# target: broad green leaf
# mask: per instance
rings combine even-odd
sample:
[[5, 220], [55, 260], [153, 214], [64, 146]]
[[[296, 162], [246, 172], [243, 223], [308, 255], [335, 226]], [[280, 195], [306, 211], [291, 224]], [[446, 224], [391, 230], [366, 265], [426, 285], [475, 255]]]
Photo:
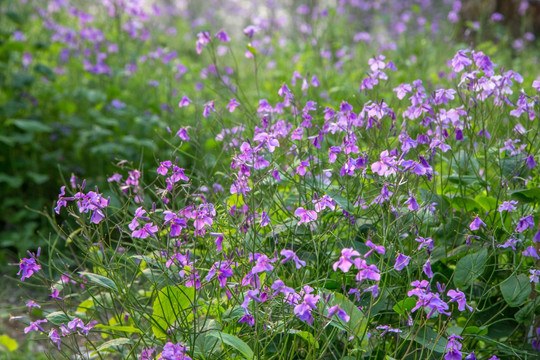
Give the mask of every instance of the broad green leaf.
[[483, 274], [486, 264], [488, 257], [488, 253], [487, 249], [483, 248], [476, 252], [465, 256], [458, 261], [456, 267], [453, 280], [454, 284], [457, 288], [466, 288], [472, 284], [479, 276]]
[[301, 331], [293, 329], [288, 330], [289, 334], [293, 334], [298, 336], [302, 338], [307, 341], [310, 345], [310, 346], [314, 346], [317, 350], [319, 347], [319, 343], [317, 342], [312, 334], [306, 331]]
[[414, 307], [416, 304], [416, 299], [411, 297], [402, 300], [397, 303], [393, 308], [394, 311], [399, 314], [403, 316], [407, 315]]
[[415, 327], [410, 330], [403, 331], [400, 335], [401, 338], [408, 340], [412, 339], [413, 340], [422, 346], [432, 351], [439, 353], [445, 353], [447, 343], [447, 339], [441, 336], [436, 332], [432, 329], [424, 326], [419, 331], [417, 327]]
[[531, 292], [531, 287], [529, 279], [525, 274], [521, 274], [517, 276], [513, 275], [505, 280], [500, 284], [500, 287], [503, 297], [508, 304], [513, 307], [519, 306], [527, 299]]
[[88, 299], [80, 303], [76, 310], [76, 312], [83, 313], [90, 309], [94, 306], [94, 303], [93, 299]]
[[110, 279], [104, 276], [92, 273], [86, 272], [81, 272], [80, 274], [87, 277], [90, 281], [100, 286], [107, 288], [116, 292], [118, 292], [118, 289], [115, 283]]
[[256, 56], [258, 52], [257, 52], [256, 48], [255, 48], [250, 44], [246, 45], [246, 46], [249, 52], [255, 56]]
[[61, 311], [56, 311], [46, 315], [46, 319], [50, 322], [56, 325], [60, 325], [63, 323], [67, 323], [72, 320], [72, 318]]
[[479, 195], [475, 197], [475, 201], [479, 204], [487, 211], [495, 210], [497, 207], [497, 201], [495, 198], [486, 196], [481, 196]]
[[190, 288], [183, 286], [167, 286], [160, 290], [153, 303], [153, 307], [152, 320], [153, 318], [152, 328], [154, 335], [159, 338], [163, 339], [168, 336], [166, 332], [171, 325], [183, 324], [185, 325], [193, 315], [189, 314], [189, 309], [191, 309], [193, 305], [195, 297], [195, 289], [191, 287]]
[[43, 132], [50, 132], [52, 131], [51, 127], [38, 120], [22, 119], [14, 119], [8, 121], [20, 129], [29, 132], [36, 132], [34, 133]]
[[518, 190], [510, 192], [511, 197], [512, 199], [527, 203], [536, 203], [540, 201], [540, 188], [537, 187], [532, 189]]
[[143, 334], [143, 332], [139, 329], [132, 326], [114, 326], [98, 324], [94, 327], [96, 328], [108, 330], [112, 330], [122, 332]]
[[527, 302], [514, 316], [515, 319], [519, 322], [525, 325], [529, 326], [531, 325], [533, 320], [534, 320], [534, 316], [533, 312], [535, 308], [535, 304], [532, 302]]
[[208, 336], [209, 335], [218, 338], [224, 343], [232, 347], [240, 352], [248, 359], [255, 359], [254, 353], [247, 343], [242, 340], [236, 336], [219, 331], [209, 332]]
[[0, 348], [4, 348], [8, 350], [6, 351], [12, 352], [16, 351], [18, 348], [18, 344], [16, 340], [12, 338], [7, 335], [1, 335], [0, 338]]
[[359, 308], [353, 302], [343, 295], [339, 293], [333, 293], [330, 301], [329, 302], [329, 306], [333, 306], [338, 305], [349, 315], [350, 319], [347, 323], [335, 316], [333, 317], [330, 324], [338, 328], [349, 332], [362, 340], [362, 344], [363, 346], [367, 345], [367, 335], [366, 337], [367, 320], [365, 316]]
[[114, 347], [125, 345], [131, 343], [131, 340], [127, 338], [118, 338], [106, 342], [102, 344], [95, 349], [98, 351], [108, 350], [110, 351]]
[[463, 333], [466, 334], [483, 335], [487, 335], [488, 333], [488, 328], [484, 326], [479, 327], [475, 326], [469, 326], [464, 329], [463, 328]]

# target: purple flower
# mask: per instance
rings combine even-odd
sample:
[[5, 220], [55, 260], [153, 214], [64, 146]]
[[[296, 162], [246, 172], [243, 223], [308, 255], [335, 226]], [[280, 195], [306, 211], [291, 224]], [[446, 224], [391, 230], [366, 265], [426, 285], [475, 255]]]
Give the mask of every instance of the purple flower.
[[302, 207], [300, 207], [296, 209], [294, 214], [298, 217], [300, 217], [301, 218], [297, 225], [299, 225], [303, 223], [308, 223], [317, 220], [317, 214], [315, 211], [311, 210], [306, 210]]
[[516, 204], [517, 206], [518, 202], [513, 200], [509, 200], [511, 201], [505, 201], [499, 206], [498, 210], [499, 212], [506, 211], [511, 212], [517, 209]]
[[184, 95], [180, 101], [178, 105], [180, 108], [188, 106], [192, 102], [188, 97]]
[[286, 258], [282, 260], [281, 259], [281, 263], [285, 263], [291, 260], [293, 260], [295, 263], [296, 268], [299, 269], [304, 266], [306, 265], [305, 261], [300, 260], [294, 251], [285, 249], [284, 249], [280, 251], [280, 254]]
[[420, 243], [418, 250], [420, 250], [425, 247], [429, 250], [428, 251], [433, 249], [434, 248], [433, 239], [431, 238], [427, 238], [419, 237], [414, 240]]
[[30, 258], [22, 258], [19, 264], [19, 271], [16, 275], [20, 275], [22, 271], [21, 280], [23, 282], [26, 278], [30, 278], [34, 273], [36, 273], [41, 270], [41, 266], [38, 264], [36, 259], [32, 254]]
[[467, 56], [467, 53], [471, 50], [467, 49], [465, 50], [459, 50], [452, 60], [451, 63], [453, 71], [457, 73], [462, 71], [464, 68], [473, 64], [472, 60]]
[[276, 258], [270, 259], [269, 259], [267, 255], [261, 254], [263, 255], [259, 255], [256, 259], [256, 265], [252, 268], [251, 273], [255, 274], [266, 271], [272, 271], [274, 267], [270, 264], [277, 260]]
[[224, 30], [221, 30], [216, 33], [216, 38], [222, 42], [226, 43], [231, 41], [230, 37], [228, 35]]
[[452, 289], [447, 292], [447, 295], [451, 298], [450, 302], [454, 302], [454, 301], [458, 303], [458, 310], [460, 311], [464, 311], [466, 307], [469, 311], [473, 310], [471, 306], [469, 306], [466, 302], [465, 294], [462, 292], [457, 288], [455, 290]]
[[391, 328], [389, 325], [380, 325], [375, 328], [378, 330], [383, 330], [380, 336], [384, 336], [385, 334], [389, 332], [398, 333], [402, 333], [402, 330], [398, 329]]
[[211, 40], [210, 33], [206, 31], [205, 31], [197, 34], [198, 40], [197, 38], [196, 44], [196, 48], [197, 54], [201, 54], [202, 50], [202, 48], [208, 44]]
[[59, 351], [61, 348], [61, 340], [60, 335], [59, 335], [57, 330], [55, 329], [51, 329], [49, 332], [48, 336], [52, 343], [56, 345], [57, 345]]
[[183, 343], [179, 343], [175, 344], [168, 342], [164, 347], [159, 359], [168, 360], [193, 360], [189, 356], [185, 354], [187, 350], [187, 348]]
[[216, 112], [215, 109], [215, 101], [210, 101], [204, 105], [203, 113], [203, 117], [207, 118], [210, 114], [210, 112]]
[[341, 309], [339, 305], [336, 305], [329, 308], [328, 309], [328, 317], [331, 318], [335, 315], [339, 316], [337, 317], [339, 318], [345, 322], [347, 322], [350, 320], [350, 316], [342, 309]]
[[528, 215], [520, 219], [515, 231], [520, 233], [523, 232], [529, 228], [533, 229], [535, 224], [534, 221], [534, 219], [532, 215]]
[[354, 264], [354, 260], [351, 258], [354, 256], [360, 256], [360, 253], [352, 248], [344, 248], [341, 252], [341, 256], [338, 261], [333, 264], [333, 270], [337, 272], [337, 268], [341, 269], [343, 272], [347, 273], [350, 269], [353, 264]]
[[220, 261], [215, 263], [209, 271], [205, 279], [206, 281], [210, 281], [214, 276], [217, 276], [219, 284], [221, 288], [225, 288], [226, 284], [228, 278], [233, 276], [233, 271], [231, 267], [232, 263], [229, 261]]
[[148, 223], [147, 223], [141, 228], [132, 232], [132, 237], [136, 238], [140, 238], [143, 239], [148, 237], [149, 236], [155, 236], [155, 232], [159, 231], [158, 230], [158, 226], [153, 224], [152, 222]]
[[28, 327], [25, 328], [24, 331], [25, 334], [31, 331], [40, 331], [44, 332], [45, 330], [39, 325], [42, 323], [44, 323], [49, 322], [45, 319], [40, 319], [42, 320], [36, 320], [35, 322], [31, 322]]
[[446, 353], [444, 357], [445, 360], [461, 360], [463, 356], [461, 352], [460, 351], [462, 347], [461, 343], [458, 341], [463, 339], [459, 336], [453, 334], [448, 338], [448, 342], [446, 348]]
[[394, 265], [394, 269], [397, 271], [400, 271], [408, 265], [410, 260], [411, 260], [411, 257], [399, 253], [396, 259], [396, 261]]
[[336, 204], [334, 200], [329, 196], [328, 195], [324, 195], [319, 199], [315, 199], [311, 202], [315, 204], [315, 212], [319, 212], [323, 210], [328, 207], [332, 210], [335, 210]]
[[234, 112], [234, 110], [241, 104], [234, 98], [230, 100], [230, 101], [226, 106], [230, 113]]
[[522, 255], [526, 257], [532, 257], [536, 259], [540, 259], [540, 258], [534, 246], [528, 246], [527, 249], [522, 252]]
[[247, 27], [243, 29], [243, 33], [250, 38], [252, 38], [256, 32], [257, 33], [260, 30], [259, 27], [252, 25], [248, 25]]
[[294, 312], [299, 319], [308, 323], [309, 324], [313, 324], [312, 310], [316, 309], [316, 305], [320, 298], [320, 295], [306, 294], [304, 297], [302, 302], [295, 306]]
[[473, 231], [477, 230], [482, 226], [486, 227], [486, 224], [478, 217], [476, 217], [471, 223], [469, 227], [471, 228], [469, 229]]
[[27, 302], [25, 306], [28, 307], [29, 311], [33, 308], [35, 307], [36, 308], [40, 308], [42, 307], [33, 301], [28, 301], [30, 302]]
[[189, 141], [190, 139], [187, 132], [187, 129], [183, 127], [181, 127], [176, 134], [181, 140], [185, 141]]
[[429, 258], [423, 266], [423, 271], [426, 276], [431, 279], [434, 275], [433, 272], [431, 268], [431, 264]]
[[111, 102], [111, 106], [118, 109], [122, 109], [126, 107], [126, 104], [116, 99], [113, 99]]
[[59, 295], [59, 290], [56, 288], [55, 287], [52, 291], [52, 292], [49, 296], [50, 298], [58, 300], [63, 300]]
[[531, 169], [535, 168], [537, 164], [536, 163], [533, 155], [530, 155], [525, 158], [527, 166]]

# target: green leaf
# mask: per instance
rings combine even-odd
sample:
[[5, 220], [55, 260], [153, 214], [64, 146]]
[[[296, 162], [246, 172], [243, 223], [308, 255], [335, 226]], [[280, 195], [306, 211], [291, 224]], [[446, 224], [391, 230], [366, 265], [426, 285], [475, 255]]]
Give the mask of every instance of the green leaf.
[[254, 353], [252, 349], [242, 340], [236, 336], [219, 331], [214, 331], [216, 332], [211, 332], [207, 335], [218, 338], [224, 343], [232, 347], [240, 352], [248, 359], [255, 359]]
[[482, 275], [485, 269], [488, 256], [488, 250], [484, 248], [476, 252], [468, 255], [467, 255], [462, 258], [457, 262], [453, 280], [454, 284], [457, 288], [466, 288], [472, 284], [480, 275]]
[[487, 335], [488, 333], [488, 328], [484, 326], [480, 327], [474, 326], [469, 326], [464, 329], [463, 328], [463, 333], [467, 334], [482, 335]]
[[512, 199], [527, 203], [536, 203], [540, 201], [540, 188], [532, 188], [534, 189], [518, 190], [510, 192], [511, 197]]
[[122, 332], [143, 334], [143, 332], [139, 329], [132, 326], [112, 326], [106, 325], [98, 324], [94, 327], [96, 328], [110, 330]]
[[525, 325], [529, 326], [532, 324], [534, 317], [534, 313], [535, 304], [532, 302], [527, 302], [514, 316], [514, 318], [519, 322]]
[[347, 323], [335, 316], [331, 319], [330, 325], [349, 332], [362, 340], [362, 346], [367, 346], [367, 336], [365, 336], [367, 327], [367, 321], [365, 316], [361, 310], [350, 300], [345, 296], [339, 293], [332, 293], [331, 299], [329, 302], [329, 306], [339, 305], [347, 314], [350, 318]]
[[115, 283], [110, 279], [104, 276], [92, 273], [86, 272], [81, 272], [80, 274], [84, 276], [87, 276], [90, 281], [100, 286], [107, 288], [116, 292], [118, 292], [118, 289]]
[[96, 348], [97, 352], [105, 350], [110, 350], [114, 347], [125, 345], [131, 343], [131, 340], [128, 338], [118, 338], [106, 342], [102, 344]]
[[500, 286], [501, 292], [506, 302], [512, 307], [520, 306], [527, 299], [531, 292], [531, 286], [528, 277], [524, 274], [517, 275], [519, 276], [513, 275], [511, 276], [501, 283]]
[[319, 344], [315, 339], [315, 337], [310, 333], [306, 331], [301, 331], [293, 329], [290, 329], [288, 332], [289, 334], [293, 334], [298, 336], [302, 338], [307, 341], [310, 345], [316, 347], [314, 348], [319, 349]]
[[393, 308], [394, 311], [399, 314], [403, 316], [405, 316], [413, 309], [416, 304], [416, 302], [415, 298], [409, 297], [407, 298], [402, 300], [397, 303]]
[[52, 130], [49, 126], [38, 120], [22, 119], [11, 119], [13, 120], [8, 120], [8, 123], [10, 123], [14, 125], [18, 128], [25, 131], [30, 132], [36, 133], [43, 132], [51, 132]]
[[18, 349], [18, 344], [16, 340], [12, 338], [7, 335], [1, 335], [0, 338], [0, 347], [4, 347], [6, 349], [10, 352], [13, 352]]
[[250, 44], [246, 45], [246, 46], [249, 52], [253, 54], [255, 56], [256, 56], [258, 52], [257, 52], [256, 48], [255, 48]]
[[416, 327], [410, 330], [404, 330], [400, 335], [401, 338], [408, 340], [412, 339], [423, 347], [435, 352], [440, 353], [445, 353], [447, 343], [447, 339], [441, 336], [436, 332], [432, 329], [428, 327], [422, 327], [420, 330]]
[[475, 197], [475, 201], [479, 204], [487, 211], [495, 210], [497, 207], [497, 201], [495, 198], [486, 196], [481, 196], [479, 195]]
[[72, 320], [72, 318], [61, 311], [57, 311], [51, 313], [46, 316], [46, 319], [50, 322], [56, 325], [60, 325], [63, 323], [67, 323]]
[[176, 325], [178, 321], [182, 324], [189, 322], [189, 318], [193, 316], [189, 311], [193, 305], [195, 297], [195, 289], [191, 287], [190, 288], [183, 286], [165, 286], [158, 294], [153, 303], [153, 307], [152, 320], [153, 318], [152, 328], [154, 335], [159, 338], [163, 339], [167, 337], [167, 329], [172, 325]]

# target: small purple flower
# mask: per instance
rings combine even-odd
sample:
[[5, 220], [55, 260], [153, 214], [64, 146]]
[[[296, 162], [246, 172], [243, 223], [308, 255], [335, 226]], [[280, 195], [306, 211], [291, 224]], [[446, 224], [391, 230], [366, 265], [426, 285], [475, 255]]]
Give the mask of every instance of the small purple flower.
[[523, 232], [529, 228], [533, 229], [535, 225], [534, 219], [532, 215], [528, 215], [520, 219], [515, 231], [520, 233]]
[[299, 269], [306, 265], [305, 261], [300, 260], [294, 251], [286, 249], [280, 250], [280, 254], [286, 258], [282, 260], [281, 259], [281, 263], [285, 263], [291, 260], [293, 260], [295, 263], [296, 268]]
[[167, 360], [193, 360], [186, 354], [187, 348], [183, 343], [179, 343], [175, 344], [168, 342], [164, 347], [162, 353], [158, 359]]
[[188, 97], [184, 95], [180, 101], [178, 105], [180, 108], [188, 106], [192, 102]]
[[341, 250], [341, 255], [338, 261], [333, 264], [333, 270], [337, 272], [337, 268], [341, 269], [343, 272], [347, 273], [350, 269], [353, 264], [354, 264], [354, 260], [351, 258], [354, 256], [360, 256], [360, 253], [352, 248], [345, 248]]
[[230, 101], [226, 106], [230, 113], [234, 112], [237, 107], [240, 106], [240, 103], [234, 98], [230, 100]]
[[21, 259], [19, 266], [19, 271], [16, 275], [20, 275], [22, 271], [21, 280], [23, 282], [26, 278], [30, 278], [34, 273], [36, 273], [41, 270], [41, 266], [37, 263], [37, 257], [39, 257], [41, 249], [39, 248], [36, 255], [27, 251], [30, 257]]
[[478, 217], [476, 217], [471, 223], [469, 227], [471, 229], [469, 230], [475, 231], [479, 229], [482, 226], [486, 227], [486, 224]]
[[303, 223], [308, 223], [317, 220], [317, 214], [315, 211], [311, 210], [306, 210], [302, 207], [300, 207], [296, 209], [294, 214], [298, 217], [302, 218], [299, 220], [298, 225], [300, 225]]
[[40, 331], [44, 332], [45, 331], [40, 325], [41, 323], [45, 323], [49, 321], [45, 319], [40, 319], [42, 320], [36, 320], [35, 322], [31, 322], [28, 327], [25, 328], [24, 331], [25, 334], [31, 331]]
[[117, 109], [122, 109], [126, 107], [126, 104], [116, 99], [113, 99], [111, 102], [111, 106], [112, 106]]
[[59, 296], [59, 290], [56, 288], [54, 288], [49, 296], [50, 298], [58, 300], [63, 300], [63, 298]]
[[339, 305], [336, 305], [329, 308], [328, 309], [328, 317], [331, 318], [335, 315], [339, 316], [337, 317], [339, 318], [345, 322], [349, 322], [350, 318], [350, 316], [342, 309], [341, 309]]
[[423, 266], [423, 271], [426, 276], [431, 279], [434, 275], [433, 272], [431, 268], [431, 264], [429, 258]]
[[398, 329], [391, 328], [389, 325], [380, 325], [375, 328], [378, 330], [383, 330], [380, 336], [383, 336], [389, 332], [398, 333], [402, 333], [402, 330]]
[[27, 302], [25, 306], [28, 307], [29, 311], [31, 311], [31, 309], [35, 307], [36, 308], [41, 308], [41, 306], [33, 301], [28, 301], [30, 302]]
[[60, 335], [59, 335], [57, 330], [55, 329], [51, 329], [49, 332], [48, 336], [50, 340], [53, 344], [57, 345], [59, 351], [61, 348], [61, 340]]
[[210, 114], [210, 112], [216, 112], [215, 107], [215, 101], [212, 100], [204, 105], [203, 113], [203, 117], [207, 118]]
[[228, 35], [224, 30], [221, 30], [216, 33], [216, 38], [222, 42], [226, 43], [231, 41], [230, 37]]
[[399, 253], [396, 259], [396, 261], [394, 265], [394, 269], [397, 271], [400, 271], [404, 269], [409, 263], [411, 259], [411, 257]]
[[461, 292], [457, 287], [456, 290], [450, 289], [447, 293], [447, 295], [451, 298], [450, 302], [454, 302], [454, 301], [458, 303], [458, 310], [460, 311], [464, 311], [466, 307], [470, 312], [474, 309], [466, 303], [465, 293]]
[[505, 201], [499, 206], [498, 211], [501, 212], [506, 211], [511, 212], [517, 209], [516, 204], [517, 206], [518, 202], [513, 200], [509, 200], [511, 201]]
[[460, 360], [464, 357], [460, 351], [462, 347], [461, 343], [458, 341], [463, 339], [459, 336], [453, 334], [448, 338], [448, 342], [446, 348], [446, 353], [444, 357], [445, 360]]
[[532, 257], [536, 259], [540, 259], [540, 258], [534, 246], [528, 246], [522, 253], [523, 256], [528, 257]]
[[147, 223], [141, 228], [132, 232], [132, 237], [137, 238], [145, 239], [149, 236], [155, 236], [155, 232], [157, 232], [159, 228], [151, 222]]
[[181, 127], [176, 134], [181, 140], [185, 141], [189, 141], [190, 139], [187, 132], [187, 128]]
[[254, 25], [249, 25], [245, 28], [244, 28], [243, 32], [247, 37], [252, 38], [256, 32], [257, 33], [260, 30], [259, 27], [258, 27]]

